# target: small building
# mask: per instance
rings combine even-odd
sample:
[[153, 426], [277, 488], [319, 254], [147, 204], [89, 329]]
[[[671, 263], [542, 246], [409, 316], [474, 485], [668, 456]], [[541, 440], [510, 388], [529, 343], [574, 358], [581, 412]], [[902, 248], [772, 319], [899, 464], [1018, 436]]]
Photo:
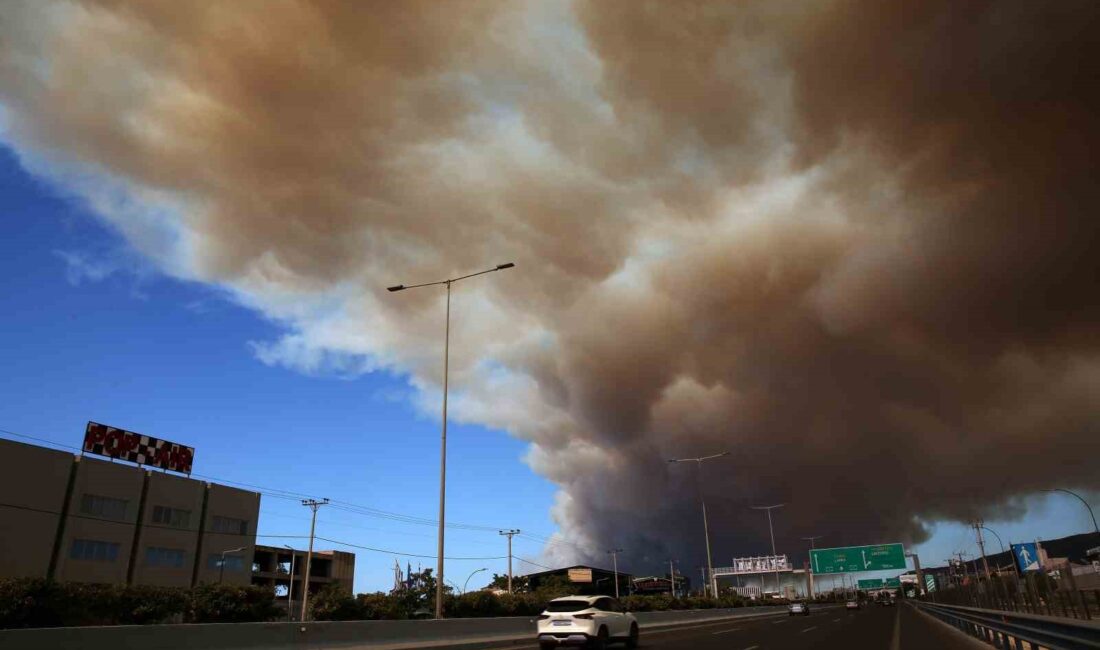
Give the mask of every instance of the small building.
[[[256, 545], [252, 564], [252, 585], [274, 588], [277, 604], [293, 607], [300, 604], [304, 586], [302, 579], [306, 568], [307, 550], [263, 545]], [[313, 595], [326, 585], [335, 584], [347, 594], [354, 594], [353, 584], [355, 563], [355, 554], [341, 551], [314, 549], [311, 562], [309, 588]]]
[[[551, 580], [569, 582], [574, 589], [574, 593], [578, 595], [603, 595], [614, 596], [616, 592], [615, 585], [616, 573], [612, 570], [583, 565], [575, 566], [528, 574], [529, 587], [533, 592]], [[629, 595], [633, 576], [627, 573], [618, 572], [619, 596]]]
[[[667, 574], [663, 576], [650, 576], [635, 578], [632, 582], [632, 593], [642, 595], [670, 594], [671, 582]], [[690, 580], [685, 576], [679, 574], [675, 576], [675, 594], [679, 597], [690, 592]]]
[[141, 467], [8, 440], [0, 438], [0, 491], [5, 495], [0, 508], [0, 578], [33, 577], [75, 582], [189, 587], [206, 581], [248, 585], [252, 577], [247, 569], [252, 559], [261, 494]]

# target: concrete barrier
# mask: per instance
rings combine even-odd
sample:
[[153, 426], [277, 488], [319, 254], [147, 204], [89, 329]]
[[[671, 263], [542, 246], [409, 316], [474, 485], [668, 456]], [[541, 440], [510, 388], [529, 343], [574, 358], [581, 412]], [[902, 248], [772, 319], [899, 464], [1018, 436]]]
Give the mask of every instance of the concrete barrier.
[[[0, 630], [0, 648], [7, 650], [312, 650], [366, 648], [440, 648], [457, 647], [467, 644], [486, 644], [535, 639], [537, 617], [504, 617], [431, 620], [366, 621], [291, 623], [192, 624], [55, 628]], [[690, 610], [635, 613], [642, 630], [786, 612], [784, 605], [728, 609]]]

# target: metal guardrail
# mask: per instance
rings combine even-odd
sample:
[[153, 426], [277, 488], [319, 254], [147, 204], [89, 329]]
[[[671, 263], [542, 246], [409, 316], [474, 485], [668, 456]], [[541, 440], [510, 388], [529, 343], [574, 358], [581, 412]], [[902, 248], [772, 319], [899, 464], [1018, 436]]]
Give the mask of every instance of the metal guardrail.
[[1071, 619], [975, 608], [910, 601], [921, 610], [942, 620], [973, 636], [999, 648], [1015, 650], [1024, 650], [1023, 642], [1027, 642], [1031, 648], [1041, 648], [1053, 650], [1073, 650], [1100, 649], [1100, 624]]

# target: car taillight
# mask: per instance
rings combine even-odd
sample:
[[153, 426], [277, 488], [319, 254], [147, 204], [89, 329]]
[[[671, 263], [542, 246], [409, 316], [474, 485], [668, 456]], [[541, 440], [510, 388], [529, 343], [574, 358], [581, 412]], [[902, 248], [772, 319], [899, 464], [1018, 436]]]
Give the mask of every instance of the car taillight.
[[590, 613], [587, 614], [582, 614], [574, 615], [574, 618], [579, 619], [592, 620], [596, 614]]

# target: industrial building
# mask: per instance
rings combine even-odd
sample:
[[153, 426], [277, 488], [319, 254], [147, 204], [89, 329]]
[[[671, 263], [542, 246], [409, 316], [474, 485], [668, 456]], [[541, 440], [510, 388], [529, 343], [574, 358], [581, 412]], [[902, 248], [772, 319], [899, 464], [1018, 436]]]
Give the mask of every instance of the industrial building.
[[66, 581], [189, 587], [206, 581], [245, 585], [253, 583], [251, 568], [261, 494], [159, 471], [8, 440], [0, 438], [0, 578], [35, 577]]
[[633, 575], [626, 573], [583, 565], [569, 567], [528, 574], [529, 587], [532, 591], [536, 590], [546, 581], [550, 579], [565, 580], [572, 584], [575, 593], [581, 595], [603, 595], [614, 596], [616, 592], [615, 580], [617, 575], [619, 584], [618, 591], [621, 596], [629, 595]]
[[[256, 545], [254, 553], [252, 567], [252, 584], [274, 588], [278, 604], [296, 607], [300, 602], [304, 587], [302, 579], [305, 572], [307, 554], [305, 550], [274, 546]], [[353, 593], [355, 558], [353, 553], [332, 550], [314, 551], [310, 565], [309, 593], [314, 594], [327, 585], [335, 584], [348, 594]]]

